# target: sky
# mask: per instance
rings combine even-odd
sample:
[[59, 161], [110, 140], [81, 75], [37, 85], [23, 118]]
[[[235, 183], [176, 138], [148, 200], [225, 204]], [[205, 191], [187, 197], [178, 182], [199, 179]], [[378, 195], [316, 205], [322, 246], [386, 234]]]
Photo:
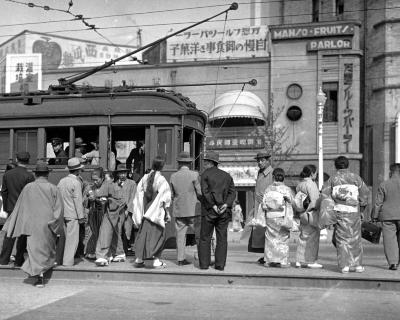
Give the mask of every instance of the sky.
[[[85, 25], [68, 13], [54, 10], [45, 10], [37, 6], [47, 6], [53, 9], [67, 10], [71, 0], [0, 0], [0, 44], [24, 30], [53, 33], [58, 35], [99, 42], [112, 43], [120, 45], [138, 45], [137, 29], [142, 29], [142, 45], [145, 45], [178, 30], [228, 9], [233, 0], [149, 0], [145, 1], [133, 0], [72, 0], [71, 13], [75, 15], [82, 15], [89, 24], [93, 24], [98, 28], [107, 28], [97, 30], [101, 35], [91, 30], [85, 30]], [[237, 11], [229, 11], [227, 25], [250, 25], [250, 0], [240, 3]], [[218, 27], [222, 29], [224, 25], [225, 14], [217, 17], [215, 22], [202, 24], [201, 28]], [[28, 7], [27, 2], [33, 3], [35, 7]]]

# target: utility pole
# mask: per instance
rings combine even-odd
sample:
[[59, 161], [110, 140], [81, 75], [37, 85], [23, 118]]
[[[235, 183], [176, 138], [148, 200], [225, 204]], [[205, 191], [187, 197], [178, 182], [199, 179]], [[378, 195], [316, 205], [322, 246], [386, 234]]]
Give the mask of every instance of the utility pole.
[[140, 27], [137, 31], [137, 44], [138, 48], [142, 47], [142, 30]]

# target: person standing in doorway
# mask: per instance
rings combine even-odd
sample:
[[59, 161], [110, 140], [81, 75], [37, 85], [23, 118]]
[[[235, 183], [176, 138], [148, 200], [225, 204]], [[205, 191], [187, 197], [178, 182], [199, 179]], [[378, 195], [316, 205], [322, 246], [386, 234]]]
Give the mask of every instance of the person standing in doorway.
[[61, 179], [58, 185], [60, 191], [63, 199], [64, 209], [65, 233], [65, 241], [63, 259], [63, 266], [74, 266], [74, 257], [78, 247], [79, 241], [79, 224], [85, 222], [83, 205], [82, 182], [80, 175], [81, 171], [84, 167], [80, 162], [79, 158], [74, 158], [68, 159], [68, 165], [69, 175]]
[[[33, 175], [28, 171], [26, 166], [29, 164], [30, 154], [27, 152], [18, 152], [16, 156], [17, 160], [17, 167], [6, 172], [3, 177], [1, 193], [3, 201], [3, 209], [9, 216], [12, 212], [19, 196], [23, 188], [29, 183], [35, 180]], [[5, 236], [3, 243], [3, 246], [0, 255], [0, 265], [6, 265], [9, 263], [15, 241], [15, 238]], [[14, 265], [20, 267], [24, 261], [24, 253], [26, 246], [26, 236], [22, 235], [17, 239], [16, 249], [16, 253]]]
[[[262, 203], [266, 188], [273, 183], [273, 179], [272, 175], [273, 169], [270, 162], [271, 154], [265, 152], [261, 152], [256, 155], [255, 159], [257, 162], [259, 169], [256, 181], [254, 196], [254, 210], [253, 216], [248, 218], [248, 222], [249, 221], [256, 216], [258, 212], [261, 212], [259, 207]], [[249, 252], [264, 253], [265, 241], [265, 228], [261, 226], [253, 227], [249, 240], [248, 249]], [[265, 261], [263, 256], [257, 262], [264, 265]]]
[[173, 216], [175, 217], [175, 221], [177, 248], [177, 260], [178, 266], [182, 266], [190, 264], [190, 262], [186, 260], [185, 254], [186, 238], [186, 234], [188, 227], [192, 227], [194, 229], [195, 233], [196, 244], [199, 245], [200, 221], [200, 216], [196, 209], [198, 203], [198, 199], [201, 195], [201, 190], [198, 172], [190, 170], [189, 166], [193, 161], [188, 152], [181, 152], [177, 159], [179, 170], [175, 173], [171, 175], [170, 181], [173, 204]]
[[205, 170], [201, 176], [202, 204], [202, 212], [200, 236], [200, 240], [198, 252], [199, 258], [199, 265], [200, 269], [208, 269], [211, 262], [211, 238], [215, 229], [216, 233], [215, 270], [223, 271], [226, 263], [227, 249], [227, 233], [228, 225], [231, 219], [231, 209], [236, 195], [234, 183], [232, 177], [226, 172], [218, 168], [219, 160], [219, 155], [215, 152], [209, 152], [204, 157], [204, 164]]

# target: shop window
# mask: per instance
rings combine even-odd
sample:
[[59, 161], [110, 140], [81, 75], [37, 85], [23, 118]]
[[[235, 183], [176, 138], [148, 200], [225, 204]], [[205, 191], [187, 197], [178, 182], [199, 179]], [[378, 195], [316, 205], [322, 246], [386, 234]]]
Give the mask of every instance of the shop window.
[[312, 3], [312, 22], [318, 22], [319, 20], [319, 14], [320, 4], [320, 0], [313, 0]]
[[14, 152], [15, 154], [19, 152], [26, 151], [30, 153], [30, 163], [36, 163], [37, 159], [37, 130], [35, 129], [33, 130], [17, 130], [15, 131], [14, 142]]
[[344, 8], [344, 0], [334, 0], [336, 1], [335, 5], [336, 9], [336, 15], [338, 19], [339, 20], [343, 20]]
[[326, 101], [324, 109], [323, 120], [325, 122], [337, 122], [338, 120], [338, 82], [325, 82], [327, 83], [323, 83], [322, 88], [323, 91], [326, 95], [327, 100]]
[[165, 164], [167, 165], [171, 165], [173, 164], [172, 159], [172, 144], [173, 130], [171, 129], [158, 129], [157, 138], [158, 143], [157, 144], [157, 154], [165, 159]]
[[10, 139], [10, 131], [8, 130], [0, 130], [0, 164], [5, 164], [9, 162], [10, 161], [9, 157]]

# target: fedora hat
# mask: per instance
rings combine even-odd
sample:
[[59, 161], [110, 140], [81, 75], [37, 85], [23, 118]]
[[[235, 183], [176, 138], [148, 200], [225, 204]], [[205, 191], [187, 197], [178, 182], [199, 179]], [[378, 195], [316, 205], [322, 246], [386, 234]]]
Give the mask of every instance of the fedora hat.
[[79, 159], [80, 158], [74, 157], [70, 159], [69, 159], [67, 164], [67, 168], [65, 168], [71, 171], [72, 170], [84, 169], [84, 165], [82, 165]]
[[35, 169], [31, 171], [36, 172], [49, 172], [53, 170], [49, 169], [46, 163], [41, 161], [37, 163]]
[[115, 172], [119, 172], [128, 171], [126, 172], [130, 171], [126, 166], [126, 164], [118, 164], [116, 169]]
[[184, 152], [180, 152], [177, 159], [177, 162], [184, 162], [188, 163], [193, 162], [194, 159], [189, 156], [191, 155], [187, 152], [183, 151]]
[[257, 153], [256, 157], [253, 159], [257, 160], [261, 158], [269, 159], [271, 156], [271, 154], [266, 152], [259, 152], [261, 153]]
[[220, 163], [219, 158], [219, 154], [213, 151], [209, 151], [211, 152], [207, 152], [204, 156], [203, 159], [206, 160], [212, 161], [218, 164]]

